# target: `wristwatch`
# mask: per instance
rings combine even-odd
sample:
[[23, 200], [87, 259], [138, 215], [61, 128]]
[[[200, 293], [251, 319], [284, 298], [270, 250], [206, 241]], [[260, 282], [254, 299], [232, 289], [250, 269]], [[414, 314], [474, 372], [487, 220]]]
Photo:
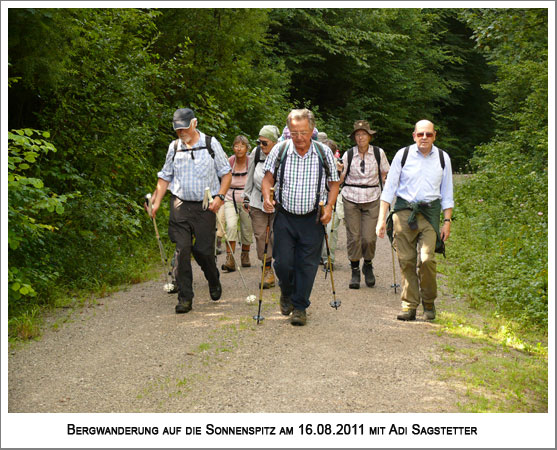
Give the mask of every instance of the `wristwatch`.
[[225, 199], [225, 195], [221, 194], [217, 194], [216, 197], [219, 197], [224, 203]]

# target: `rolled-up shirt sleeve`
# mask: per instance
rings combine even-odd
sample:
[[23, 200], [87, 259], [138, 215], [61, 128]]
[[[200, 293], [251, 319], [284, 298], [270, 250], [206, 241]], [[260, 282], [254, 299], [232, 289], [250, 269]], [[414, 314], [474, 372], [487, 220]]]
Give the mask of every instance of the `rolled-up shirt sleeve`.
[[215, 159], [215, 166], [217, 174], [219, 178], [225, 175], [231, 171], [231, 167], [228, 158], [221, 145], [216, 139], [212, 139], [211, 146], [214, 151]]
[[386, 202], [392, 204], [393, 200], [395, 197], [399, 183], [401, 171], [401, 153], [399, 150], [393, 159], [388, 172], [386, 182], [383, 191], [381, 195], [381, 200]]
[[267, 157], [264, 163], [264, 173], [270, 171], [273, 176], [276, 174], [274, 174], [275, 166], [275, 162], [278, 156], [278, 151], [280, 144], [276, 144], [271, 151]]
[[164, 165], [161, 171], [157, 173], [158, 178], [160, 178], [166, 181], [171, 182], [174, 176], [173, 155], [174, 152], [173, 147], [173, 142], [171, 142], [169, 146]]
[[443, 172], [443, 176], [440, 188], [441, 198], [441, 204], [442, 210], [448, 209], [454, 207], [453, 188], [452, 166], [450, 158], [445, 157], [445, 167]]

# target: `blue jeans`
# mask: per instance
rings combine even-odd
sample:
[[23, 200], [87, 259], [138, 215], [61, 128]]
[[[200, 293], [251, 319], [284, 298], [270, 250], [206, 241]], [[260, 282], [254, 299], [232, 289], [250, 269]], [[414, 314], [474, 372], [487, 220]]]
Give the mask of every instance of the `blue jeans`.
[[289, 296], [295, 309], [304, 310], [311, 304], [309, 300], [319, 263], [322, 243], [324, 238], [324, 229], [320, 221], [316, 222], [317, 214], [313, 214], [306, 216], [297, 216], [286, 213], [279, 209], [276, 213], [273, 226], [274, 238], [273, 252], [275, 272], [279, 280], [282, 295]]

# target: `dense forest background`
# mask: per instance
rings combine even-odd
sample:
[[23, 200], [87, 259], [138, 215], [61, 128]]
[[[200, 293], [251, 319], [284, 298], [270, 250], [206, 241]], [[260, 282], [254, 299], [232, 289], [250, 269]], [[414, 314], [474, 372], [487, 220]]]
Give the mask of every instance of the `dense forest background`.
[[10, 335], [33, 336], [33, 320], [45, 306], [57, 305], [81, 290], [105, 290], [116, 284], [141, 281], [154, 257], [152, 226], [140, 203], [144, 194], [153, 190], [172, 135], [171, 118], [176, 107], [193, 107], [199, 118], [199, 129], [216, 137], [229, 154], [234, 136], [245, 133], [253, 144], [263, 124], [285, 125], [286, 114], [292, 107], [308, 107], [316, 113], [318, 127], [346, 149], [351, 145], [348, 139], [354, 120], [366, 118], [377, 132], [376, 142], [392, 158], [398, 149], [410, 143], [414, 122], [426, 117], [434, 122], [438, 131], [437, 144], [451, 155], [454, 171], [474, 175], [457, 187], [455, 217], [447, 268], [453, 288], [475, 305], [482, 305], [522, 326], [547, 330], [548, 68], [548, 9], [46, 9], [12, 8], [8, 10], [9, 119], [8, 180]]

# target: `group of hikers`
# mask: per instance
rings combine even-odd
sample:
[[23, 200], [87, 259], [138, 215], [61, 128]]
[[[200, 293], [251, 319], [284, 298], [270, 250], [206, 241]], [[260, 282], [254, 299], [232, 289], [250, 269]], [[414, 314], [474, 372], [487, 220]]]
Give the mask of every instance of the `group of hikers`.
[[[265, 125], [260, 130], [256, 148], [250, 152], [249, 140], [241, 135], [234, 138], [232, 155], [229, 159], [218, 140], [201, 132], [194, 111], [187, 107], [174, 112], [173, 126], [178, 138], [171, 142], [151, 200], [150, 214], [154, 218], [166, 191], [170, 190], [169, 238], [176, 246], [174, 268], [178, 295], [177, 314], [190, 312], [194, 298], [191, 256], [199, 264], [208, 282], [211, 300], [221, 299], [222, 290], [216, 256], [224, 236], [227, 255], [221, 270], [228, 273], [251, 265], [249, 254], [254, 235], [259, 260], [263, 262], [262, 289], [273, 288], [277, 280], [280, 291], [280, 310], [295, 325], [305, 325], [313, 285], [320, 263], [324, 270], [334, 270], [336, 231], [343, 219], [346, 227], [347, 252], [351, 267], [350, 289], [360, 289], [362, 272], [365, 286], [375, 286], [373, 267], [377, 237], [388, 235], [397, 254], [402, 276], [402, 310], [396, 319], [407, 321], [415, 320], [417, 309], [421, 303], [425, 320], [434, 320], [437, 293], [435, 253], [444, 253], [444, 243], [449, 237], [454, 203], [451, 164], [448, 154], [434, 145], [436, 134], [434, 124], [426, 119], [416, 122], [412, 135], [415, 143], [399, 150], [390, 164], [383, 149], [370, 144], [376, 133], [365, 119], [356, 121], [350, 136], [356, 143], [341, 157], [336, 143], [317, 131], [313, 113], [307, 109], [294, 109], [288, 115], [283, 133], [275, 125]], [[234, 254], [238, 240], [241, 246], [241, 255], [239, 263]], [[207, 191], [213, 200], [207, 204]], [[331, 238], [324, 244], [325, 232]]]

